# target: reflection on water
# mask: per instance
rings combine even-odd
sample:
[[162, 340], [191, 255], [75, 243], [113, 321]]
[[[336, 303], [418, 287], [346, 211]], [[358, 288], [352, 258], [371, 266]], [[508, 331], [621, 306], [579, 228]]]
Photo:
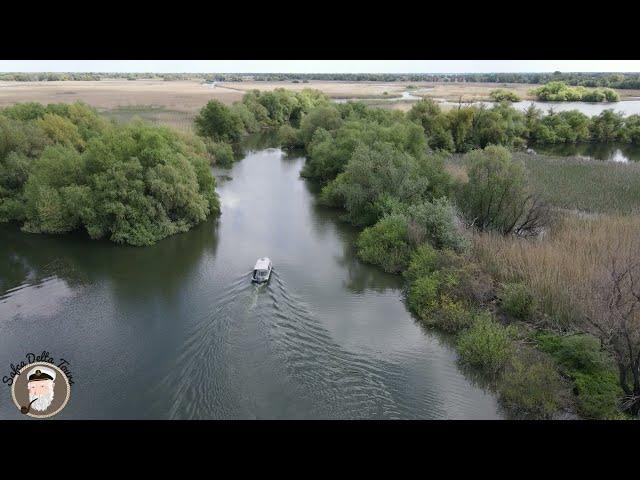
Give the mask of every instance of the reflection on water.
[[[8, 365], [28, 352], [45, 350], [70, 361], [76, 384], [68, 407], [56, 418], [500, 418], [502, 414], [493, 395], [460, 373], [455, 354], [446, 339], [424, 329], [408, 314], [403, 302], [400, 279], [358, 261], [352, 249], [356, 231], [337, 219], [337, 212], [317, 205], [313, 184], [298, 177], [305, 159], [295, 153], [285, 156], [280, 150], [266, 147], [269, 139], [251, 138], [245, 158], [224, 173], [233, 179], [218, 184], [223, 214], [186, 233], [170, 237], [149, 248], [122, 247], [103, 241], [91, 241], [81, 234], [62, 237], [24, 234], [11, 224], [0, 227], [0, 255], [11, 260], [0, 264], [0, 365]], [[259, 287], [250, 282], [250, 270], [256, 259], [267, 254], [275, 263], [272, 279]], [[8, 402], [1, 402], [0, 418], [19, 418], [19, 412]]]
[[575, 156], [598, 160], [618, 162], [640, 161], [640, 146], [635, 145], [611, 143], [609, 144], [594, 143], [590, 144], [567, 144], [543, 146], [536, 146], [534, 147], [537, 152], [550, 155], [567, 156]]

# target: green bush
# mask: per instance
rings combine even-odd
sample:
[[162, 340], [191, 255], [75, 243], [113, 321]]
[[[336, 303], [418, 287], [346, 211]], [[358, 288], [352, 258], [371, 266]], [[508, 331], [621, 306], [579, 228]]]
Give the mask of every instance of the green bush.
[[599, 419], [615, 417], [619, 412], [618, 407], [621, 401], [623, 394], [620, 386], [616, 369], [612, 361], [600, 348], [599, 340], [589, 335], [580, 335], [562, 336], [548, 332], [539, 332], [534, 336], [539, 349], [550, 354], [556, 361], [562, 373], [573, 381], [574, 386], [573, 390], [577, 397], [578, 409], [583, 417]]
[[489, 95], [493, 101], [500, 102], [506, 101], [509, 102], [518, 102], [522, 99], [514, 92], [509, 90], [501, 89], [496, 89], [491, 91]]
[[510, 328], [503, 326], [494, 320], [490, 313], [484, 312], [476, 317], [472, 326], [468, 329], [462, 332], [458, 340], [458, 351], [462, 362], [479, 368], [491, 374], [495, 374], [502, 370], [512, 354], [513, 350]]
[[500, 306], [505, 313], [517, 319], [526, 320], [530, 318], [534, 312], [536, 305], [535, 299], [529, 290], [524, 284], [518, 283], [507, 283], [502, 286], [499, 293]]
[[508, 408], [518, 413], [540, 419], [549, 419], [562, 404], [562, 398], [563, 386], [562, 381], [551, 360], [538, 352], [528, 349], [524, 349], [512, 357], [498, 384], [501, 402]]
[[409, 206], [406, 211], [409, 219], [409, 233], [413, 243], [417, 245], [428, 241], [437, 248], [441, 249], [445, 248], [454, 250], [460, 252], [466, 250], [468, 243], [467, 239], [462, 235], [461, 230], [456, 224], [457, 220], [457, 215], [455, 210], [447, 198], [443, 197], [431, 202], [427, 200], [417, 204]]
[[289, 125], [282, 125], [278, 131], [278, 138], [279, 142], [283, 148], [299, 148], [304, 146], [304, 142], [301, 141], [300, 135], [300, 131], [296, 129]]
[[381, 266], [386, 271], [392, 273], [398, 273], [405, 269], [409, 261], [411, 253], [411, 248], [409, 244], [407, 233], [407, 222], [405, 217], [401, 215], [396, 214], [384, 217], [374, 225], [362, 231], [357, 241], [358, 255], [363, 261]]
[[439, 307], [436, 313], [432, 317], [432, 324], [445, 331], [451, 333], [457, 333], [473, 325], [475, 318], [474, 313], [469, 310], [462, 301], [452, 299], [447, 295], [441, 294], [439, 302]]
[[210, 100], [200, 111], [194, 121], [196, 130], [198, 135], [209, 138], [215, 141], [231, 142], [239, 140], [244, 130], [244, 124], [242, 119], [236, 111], [231, 109], [217, 100]]
[[421, 245], [412, 253], [408, 267], [404, 273], [405, 278], [411, 283], [421, 277], [430, 275], [432, 273], [438, 268], [439, 253], [429, 244], [426, 243]]
[[468, 173], [469, 181], [461, 187], [458, 193], [458, 204], [468, 224], [482, 231], [496, 231], [504, 235], [513, 234], [528, 235], [537, 233], [548, 221], [548, 211], [532, 196], [527, 184], [526, 171], [522, 162], [512, 160], [511, 153], [503, 146], [489, 146], [482, 150], [475, 150], [464, 157], [469, 166]]
[[206, 141], [206, 149], [210, 156], [212, 164], [223, 168], [231, 168], [234, 162], [234, 153], [230, 144], [221, 142]]
[[[0, 111], [0, 220], [21, 222], [23, 230], [36, 233], [63, 233], [84, 228], [92, 238], [108, 238], [114, 242], [135, 245], [149, 245], [169, 235], [185, 231], [204, 220], [209, 214], [219, 212], [219, 205], [204, 143], [193, 136], [138, 122], [127, 125], [111, 125], [101, 120], [95, 111], [81, 104], [48, 106], [43, 110], [34, 106], [11, 108], [7, 117]], [[26, 119], [16, 121], [11, 115]]]

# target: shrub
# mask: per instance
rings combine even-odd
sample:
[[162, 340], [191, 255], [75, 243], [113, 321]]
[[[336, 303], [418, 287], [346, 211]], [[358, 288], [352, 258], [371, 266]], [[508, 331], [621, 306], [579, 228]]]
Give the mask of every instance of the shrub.
[[357, 241], [358, 255], [363, 261], [381, 266], [386, 271], [392, 273], [398, 273], [405, 269], [409, 261], [411, 253], [411, 248], [408, 241], [407, 230], [407, 222], [405, 217], [401, 215], [395, 214], [384, 217], [374, 225], [362, 231]]
[[524, 284], [518, 283], [507, 283], [502, 286], [499, 295], [500, 305], [503, 311], [513, 317], [522, 320], [528, 319], [533, 313], [535, 309], [535, 299], [529, 290]]
[[342, 119], [339, 111], [333, 106], [321, 106], [312, 110], [302, 118], [300, 125], [300, 138], [303, 145], [309, 143], [312, 139], [313, 135], [318, 128], [322, 128], [328, 131], [333, 131], [338, 129], [342, 123]]
[[301, 140], [300, 135], [300, 131], [296, 129], [289, 125], [282, 125], [278, 131], [278, 139], [280, 143], [283, 148], [297, 148], [305, 146]]
[[498, 385], [501, 401], [507, 408], [524, 415], [542, 419], [548, 419], [556, 412], [561, 405], [563, 388], [562, 381], [551, 360], [544, 355], [530, 349], [524, 349], [512, 357], [500, 380]]
[[206, 141], [206, 149], [210, 156], [212, 164], [223, 168], [231, 168], [234, 162], [234, 153], [230, 144], [221, 142]]
[[438, 319], [436, 325], [443, 330], [450, 333], [456, 333], [468, 328], [473, 324], [475, 317], [473, 313], [466, 307], [462, 301], [452, 299], [447, 295], [440, 295], [440, 303], [438, 311], [435, 316]]
[[445, 248], [452, 249], [459, 252], [466, 250], [468, 243], [465, 237], [462, 235], [461, 230], [456, 224], [457, 218], [456, 212], [450, 202], [446, 198], [442, 197], [431, 202], [427, 200], [415, 205], [408, 207], [407, 212], [409, 220], [409, 228], [410, 236], [414, 244], [418, 244], [428, 241], [437, 248]]
[[491, 91], [489, 95], [493, 101], [500, 102], [506, 101], [511, 102], [518, 102], [522, 99], [514, 92], [509, 90], [501, 89], [496, 89]]
[[502, 370], [512, 354], [513, 349], [510, 336], [511, 332], [509, 328], [503, 326], [495, 321], [490, 313], [484, 312], [476, 317], [471, 327], [462, 332], [458, 340], [458, 349], [461, 361], [470, 365], [481, 368], [491, 374], [495, 374]]
[[468, 154], [465, 159], [469, 166], [468, 175], [469, 181], [459, 189], [458, 202], [468, 224], [482, 231], [493, 230], [505, 235], [511, 234], [530, 235], [537, 234], [548, 221], [548, 212], [546, 207], [530, 193], [526, 183], [526, 172], [522, 162], [514, 162], [509, 151], [502, 146], [489, 146], [482, 150], [476, 150]]
[[580, 335], [562, 336], [547, 332], [539, 332], [534, 337], [540, 350], [550, 354], [556, 361], [562, 373], [573, 381], [574, 387], [573, 391], [577, 397], [578, 409], [583, 417], [599, 419], [615, 417], [619, 412], [618, 407], [621, 401], [623, 393], [619, 383], [616, 370], [612, 362], [600, 348], [600, 344], [596, 338], [589, 335]]
[[436, 270], [438, 266], [438, 259], [439, 253], [429, 244], [426, 243], [421, 245], [412, 253], [408, 267], [404, 273], [405, 278], [410, 282], [412, 282], [423, 276], [428, 276]]
[[210, 138], [217, 142], [222, 141], [231, 142], [239, 140], [240, 137], [244, 130], [244, 126], [243, 121], [236, 111], [232, 111], [229, 107], [216, 100], [210, 100], [200, 111], [194, 121], [197, 133], [201, 136]]

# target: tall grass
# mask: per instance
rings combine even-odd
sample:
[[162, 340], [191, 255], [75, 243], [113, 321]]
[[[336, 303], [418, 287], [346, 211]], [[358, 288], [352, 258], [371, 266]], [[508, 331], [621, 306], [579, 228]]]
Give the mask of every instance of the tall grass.
[[640, 213], [640, 163], [621, 163], [582, 159], [577, 157], [552, 157], [541, 155], [514, 154], [514, 158], [523, 160], [529, 173], [529, 182], [548, 202], [557, 207], [588, 212], [607, 213]]
[[552, 231], [541, 239], [524, 239], [488, 233], [475, 233], [473, 237], [474, 253], [481, 263], [500, 281], [518, 281], [527, 285], [535, 295], [551, 326], [565, 328], [580, 320], [585, 298], [595, 297], [598, 280], [607, 274], [613, 259], [623, 260], [637, 256], [640, 249], [640, 216], [614, 216], [600, 215], [589, 218], [584, 216], [568, 215], [561, 219]]
[[123, 123], [132, 121], [137, 118], [150, 122], [154, 124], [168, 126], [186, 132], [193, 132], [193, 121], [196, 114], [193, 112], [174, 110], [170, 110], [160, 106], [150, 105], [127, 105], [104, 111], [101, 113], [106, 117]]

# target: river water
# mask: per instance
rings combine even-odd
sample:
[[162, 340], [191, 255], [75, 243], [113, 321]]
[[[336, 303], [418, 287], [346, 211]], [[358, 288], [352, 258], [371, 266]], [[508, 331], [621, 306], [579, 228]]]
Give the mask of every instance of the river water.
[[[407, 311], [402, 300], [401, 280], [355, 259], [353, 245], [356, 231], [338, 220], [338, 213], [316, 205], [316, 186], [298, 177], [305, 158], [257, 146], [230, 170], [216, 172], [223, 213], [219, 219], [211, 219], [187, 233], [170, 237], [149, 248], [118, 246], [106, 241], [92, 241], [82, 234], [56, 236], [24, 234], [12, 225], [0, 225], [0, 362], [1, 376], [10, 375], [10, 364], [22, 361], [26, 353], [48, 351], [51, 357], [69, 361], [74, 381], [68, 406], [54, 418], [88, 419], [325, 419], [361, 418], [488, 419], [504, 417], [495, 398], [461, 370], [448, 338], [423, 329]], [[275, 262], [271, 282], [260, 287], [250, 283], [250, 273], [256, 258], [266, 255]], [[1, 384], [0, 418], [24, 418], [12, 403], [9, 386]]]

